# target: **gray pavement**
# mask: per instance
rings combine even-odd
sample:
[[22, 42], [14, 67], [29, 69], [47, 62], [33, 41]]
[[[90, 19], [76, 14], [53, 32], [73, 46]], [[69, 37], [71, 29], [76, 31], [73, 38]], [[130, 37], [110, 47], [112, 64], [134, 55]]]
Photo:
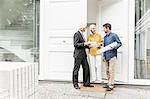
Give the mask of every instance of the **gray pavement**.
[[123, 85], [116, 85], [116, 86], [113, 92], [89, 92], [77, 90], [73, 88], [72, 83], [68, 82], [60, 82], [44, 81], [40, 81], [39, 84], [39, 89], [36, 96], [38, 95], [38, 99], [150, 99], [150, 86], [139, 86]]

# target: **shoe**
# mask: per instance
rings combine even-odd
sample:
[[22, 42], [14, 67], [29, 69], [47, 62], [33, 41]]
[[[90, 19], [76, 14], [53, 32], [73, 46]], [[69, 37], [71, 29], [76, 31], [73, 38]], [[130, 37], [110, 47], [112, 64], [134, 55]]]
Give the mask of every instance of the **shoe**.
[[105, 90], [108, 91], [112, 91], [114, 89], [109, 87]]
[[92, 85], [88, 84], [88, 85], [85, 84], [82, 86], [87, 87], [94, 87], [94, 85]]
[[106, 84], [102, 86], [104, 87], [102, 88], [106, 88], [110, 87]]
[[109, 87], [111, 88], [115, 88], [115, 85], [114, 84], [110, 84]]
[[75, 87], [73, 88], [77, 89], [81, 89], [80, 88], [77, 84], [73, 86]]

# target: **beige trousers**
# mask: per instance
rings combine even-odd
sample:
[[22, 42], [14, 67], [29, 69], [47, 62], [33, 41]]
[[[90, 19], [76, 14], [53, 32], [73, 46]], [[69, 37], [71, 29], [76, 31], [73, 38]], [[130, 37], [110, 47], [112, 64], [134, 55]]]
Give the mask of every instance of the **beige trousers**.
[[115, 57], [111, 58], [110, 60], [106, 60], [105, 64], [106, 62], [106, 72], [108, 80], [108, 84], [109, 86], [114, 85], [115, 69], [115, 67], [117, 60], [117, 58]]

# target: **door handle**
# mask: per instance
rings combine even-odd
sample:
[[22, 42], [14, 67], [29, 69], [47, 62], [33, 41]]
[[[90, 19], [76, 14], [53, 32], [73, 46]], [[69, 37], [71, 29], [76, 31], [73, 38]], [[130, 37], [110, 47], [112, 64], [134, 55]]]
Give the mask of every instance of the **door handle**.
[[61, 42], [66, 43], [66, 41], [64, 40]]

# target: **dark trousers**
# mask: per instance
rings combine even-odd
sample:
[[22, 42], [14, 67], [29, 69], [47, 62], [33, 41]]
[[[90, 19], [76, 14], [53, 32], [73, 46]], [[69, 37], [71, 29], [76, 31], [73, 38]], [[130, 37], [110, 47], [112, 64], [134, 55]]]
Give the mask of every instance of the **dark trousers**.
[[76, 84], [78, 84], [78, 74], [80, 67], [80, 65], [82, 65], [83, 71], [83, 84], [88, 85], [90, 84], [90, 76], [89, 65], [87, 61], [87, 58], [85, 57], [81, 58], [75, 58], [74, 64], [73, 75], [73, 82], [74, 86]]

